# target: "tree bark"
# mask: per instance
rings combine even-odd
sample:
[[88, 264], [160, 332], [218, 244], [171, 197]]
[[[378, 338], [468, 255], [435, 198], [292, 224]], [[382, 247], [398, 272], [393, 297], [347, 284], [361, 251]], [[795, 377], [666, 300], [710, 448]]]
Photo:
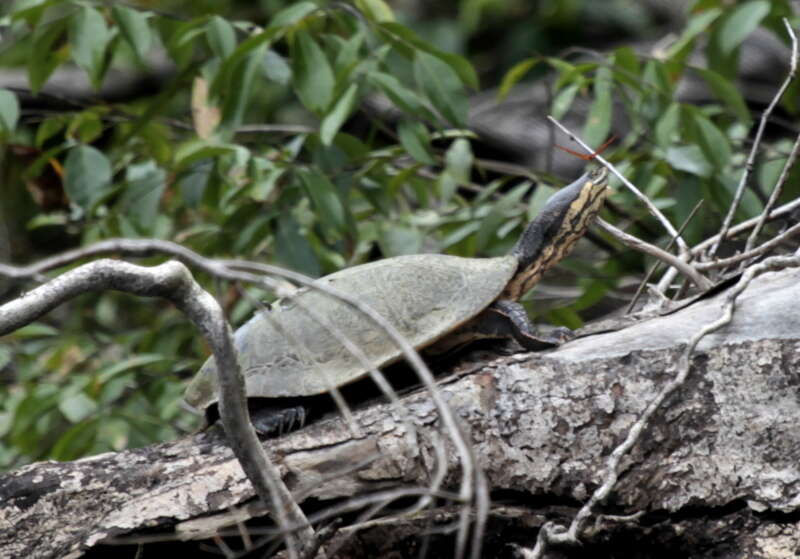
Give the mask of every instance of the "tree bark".
[[[586, 535], [580, 555], [611, 556], [626, 548], [630, 557], [652, 557], [670, 550], [687, 557], [792, 557], [800, 543], [800, 350], [800, 271], [793, 269], [758, 276], [739, 298], [732, 323], [703, 339], [694, 353], [689, 381], [663, 405], [624, 461], [618, 483], [602, 510], [609, 515], [643, 514], [635, 520], [604, 518]], [[484, 557], [511, 556], [509, 544], [531, 547], [544, 519], [567, 522], [604, 478], [606, 460], [661, 387], [675, 376], [675, 365], [688, 339], [703, 325], [719, 318], [725, 293], [666, 315], [644, 320], [621, 330], [583, 337], [551, 352], [513, 355], [470, 365], [465, 363], [440, 382], [444, 396], [458, 416], [494, 494]], [[217, 427], [176, 441], [64, 463], [46, 462], [29, 465], [0, 478], [0, 555], [12, 557], [77, 557], [91, 548], [159, 531], [177, 539], [208, 538], [222, 527], [264, 512]], [[327, 419], [265, 444], [298, 502], [316, 505], [391, 488], [427, 485], [436, 472], [439, 419], [428, 395], [419, 391], [402, 399], [418, 429], [418, 446], [411, 444], [398, 410], [380, 403], [355, 413], [362, 433], [355, 437], [338, 418]], [[337, 536], [341, 557], [387, 555], [401, 539], [422, 539], [421, 530], [456, 519], [455, 507], [379, 521], [357, 533], [345, 526]], [[447, 443], [445, 489], [459, 480], [459, 463]]]

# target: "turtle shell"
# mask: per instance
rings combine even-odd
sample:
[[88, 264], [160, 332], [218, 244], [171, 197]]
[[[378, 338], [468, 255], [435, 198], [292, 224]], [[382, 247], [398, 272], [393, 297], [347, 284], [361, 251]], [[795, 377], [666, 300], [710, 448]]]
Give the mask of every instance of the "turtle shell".
[[[273, 303], [269, 309], [259, 311], [235, 333], [235, 342], [246, 383], [246, 392], [249, 397], [277, 398], [317, 395], [364, 377], [368, 372], [328, 329], [324, 322], [337, 329], [360, 348], [377, 368], [397, 360], [402, 353], [387, 335], [367, 317], [345, 303], [317, 290], [304, 288], [294, 297]], [[388, 320], [418, 349], [428, 346], [478, 314], [499, 296], [517, 269], [518, 260], [513, 256], [484, 259], [475, 259], [444, 255], [424, 254], [395, 257], [346, 269], [320, 279], [316, 283], [329, 285], [362, 301]], [[187, 388], [185, 400], [197, 409], [204, 409], [217, 401], [216, 364], [210, 357]]]

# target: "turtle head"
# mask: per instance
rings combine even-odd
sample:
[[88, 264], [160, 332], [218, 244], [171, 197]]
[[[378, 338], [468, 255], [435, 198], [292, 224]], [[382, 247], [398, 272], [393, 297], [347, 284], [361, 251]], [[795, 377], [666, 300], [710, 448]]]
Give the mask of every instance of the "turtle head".
[[517, 271], [504, 292], [504, 297], [517, 300], [540, 280], [542, 275], [568, 254], [578, 239], [584, 235], [589, 225], [599, 211], [608, 193], [608, 171], [604, 166], [585, 173], [577, 180], [552, 195], [536, 218], [528, 225], [511, 252], [519, 261]]

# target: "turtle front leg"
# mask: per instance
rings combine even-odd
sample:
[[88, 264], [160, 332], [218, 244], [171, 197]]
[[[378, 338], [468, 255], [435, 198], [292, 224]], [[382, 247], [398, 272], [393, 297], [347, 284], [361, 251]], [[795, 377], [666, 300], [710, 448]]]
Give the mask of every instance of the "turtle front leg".
[[512, 337], [525, 348], [532, 351], [537, 351], [555, 347], [573, 339], [575, 336], [571, 329], [560, 327], [545, 335], [539, 333], [522, 305], [518, 302], [504, 299], [499, 299], [490, 305], [481, 315], [476, 328], [479, 332], [490, 337]]

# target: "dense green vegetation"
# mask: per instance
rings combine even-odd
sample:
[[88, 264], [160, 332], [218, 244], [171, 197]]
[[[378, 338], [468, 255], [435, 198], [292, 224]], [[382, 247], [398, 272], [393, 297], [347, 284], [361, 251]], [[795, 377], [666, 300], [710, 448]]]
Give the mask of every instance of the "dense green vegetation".
[[[112, 99], [45, 94], [33, 98], [22, 88], [0, 89], [0, 133], [3, 143], [0, 194], [0, 257], [19, 263], [112, 237], [172, 239], [207, 256], [238, 257], [279, 264], [315, 276], [379, 257], [429, 251], [480, 257], [504, 253], [554, 188], [570, 177], [519, 167], [501, 173], [482, 155], [483, 141], [470, 128], [469, 97], [495, 86], [500, 99], [522, 81], [550, 83], [549, 113], [561, 119], [581, 100], [589, 103], [578, 132], [593, 146], [604, 143], [621, 117], [626, 123], [608, 157], [678, 225], [701, 199], [706, 201], [685, 235], [693, 243], [715, 231], [730, 202], [749, 149], [748, 135], [760, 113], [738, 89], [740, 44], [759, 26], [788, 42], [780, 17], [799, 23], [787, 0], [754, 0], [730, 6], [719, 0], [697, 0], [681, 31], [654, 56], [620, 45], [577, 55], [560, 49], [585, 41], [587, 29], [636, 38], [647, 34], [656, 23], [631, 15], [614, 3], [601, 15], [591, 2], [558, 2], [556, 8], [528, 8], [528, 2], [462, 0], [457, 7], [424, 17], [394, 11], [384, 0], [262, 2], [97, 2], [85, 0], [18, 0], [3, 7], [0, 67], [26, 70], [30, 93], [40, 92], [58, 71], [79, 69], [99, 91], [122, 74], [153, 74], [143, 89]], [[48, 458], [61, 460], [173, 438], [192, 428], [196, 420], [179, 407], [183, 385], [208, 352], [181, 314], [154, 301], [104, 293], [86, 296], [3, 339], [0, 349], [0, 468]], [[547, 320], [577, 327], [582, 314], [646, 266], [645, 259], [598, 238], [602, 251], [563, 264], [576, 290], [567, 307], [546, 313]], [[767, 141], [738, 216], [757, 216], [784, 163], [792, 139], [775, 130]], [[605, 215], [628, 230], [663, 245], [669, 240], [628, 192], [619, 191]], [[201, 277], [222, 299], [235, 325], [251, 314], [255, 301], [271, 296], [245, 287], [219, 285]], [[678, 85], [689, 75], [705, 84], [711, 95], [701, 106], [681, 99]], [[799, 90], [794, 83], [779, 107], [789, 130], [797, 128]], [[366, 101], [380, 95], [391, 105], [391, 113], [364, 110]], [[32, 286], [3, 284], [0, 295], [6, 299]], [[794, 179], [782, 197], [796, 198], [800, 182]], [[699, 67], [692, 54], [706, 52], [709, 63]], [[782, 80], [783, 68], [775, 68], [773, 78]]]

